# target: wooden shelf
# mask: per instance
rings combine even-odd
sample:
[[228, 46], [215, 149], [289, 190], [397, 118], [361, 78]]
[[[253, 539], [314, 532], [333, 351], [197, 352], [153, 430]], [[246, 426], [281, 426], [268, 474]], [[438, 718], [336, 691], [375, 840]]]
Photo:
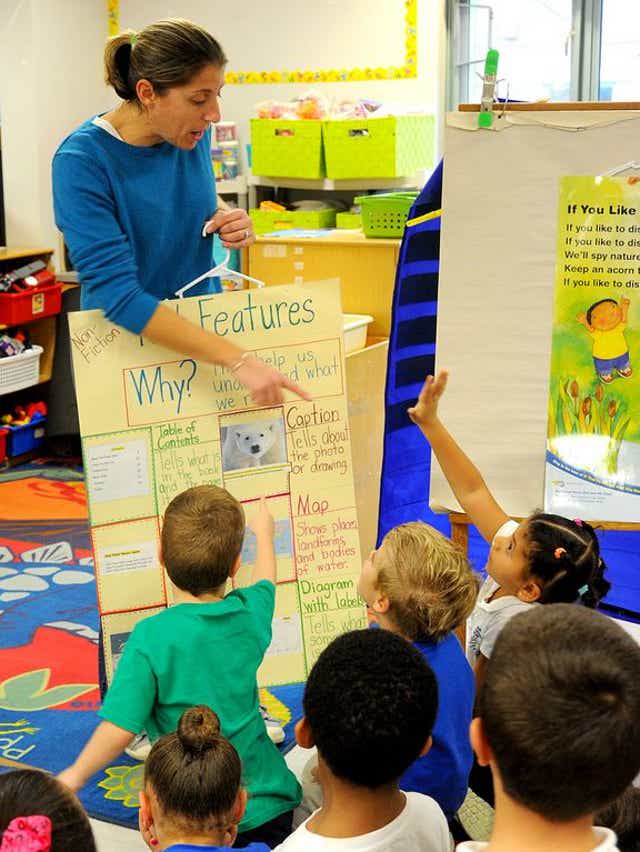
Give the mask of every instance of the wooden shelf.
[[231, 180], [217, 180], [215, 184], [217, 194], [221, 195], [230, 194], [245, 195], [248, 191], [247, 179], [245, 175], [241, 175], [236, 178]]
[[287, 178], [260, 176], [249, 174], [248, 179], [248, 184], [255, 187], [259, 186], [277, 188], [304, 189], [313, 189], [329, 191], [344, 190], [352, 190], [403, 189], [407, 188], [420, 189], [424, 186], [427, 174], [426, 172], [421, 172], [415, 175], [407, 177], [385, 178], [364, 178], [343, 180], [321, 179], [314, 180], [310, 179]]

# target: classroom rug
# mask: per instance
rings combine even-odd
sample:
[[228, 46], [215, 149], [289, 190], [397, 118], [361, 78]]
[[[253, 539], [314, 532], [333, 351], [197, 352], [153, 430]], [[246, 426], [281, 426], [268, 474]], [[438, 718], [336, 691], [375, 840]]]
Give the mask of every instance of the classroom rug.
[[[96, 713], [100, 705], [97, 656], [98, 621], [92, 551], [89, 536], [84, 478], [80, 465], [39, 460], [0, 474], [0, 772], [29, 765], [57, 773], [72, 761], [99, 721]], [[138, 793], [142, 782], [142, 765], [124, 755], [90, 780], [79, 796], [91, 817], [137, 828]], [[302, 713], [302, 683], [261, 690], [261, 701], [285, 729], [285, 742], [279, 747], [286, 753], [294, 743], [293, 726]]]

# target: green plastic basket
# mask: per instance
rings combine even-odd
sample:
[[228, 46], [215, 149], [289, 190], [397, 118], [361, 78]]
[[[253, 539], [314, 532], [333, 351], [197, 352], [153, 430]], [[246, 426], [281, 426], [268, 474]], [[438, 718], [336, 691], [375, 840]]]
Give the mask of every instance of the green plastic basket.
[[435, 123], [433, 115], [410, 115], [356, 120], [324, 120], [322, 129], [324, 144], [327, 176], [332, 179], [349, 179], [373, 177], [413, 176], [417, 171], [433, 167]]
[[341, 229], [357, 229], [362, 227], [362, 217], [360, 213], [342, 212], [338, 212], [336, 216], [336, 228]]
[[313, 229], [334, 228], [336, 224], [336, 213], [335, 209], [318, 211], [276, 211], [252, 209], [248, 212], [257, 235], [281, 230], [294, 229]]
[[418, 194], [417, 192], [397, 192], [374, 195], [362, 196], [355, 199], [355, 203], [359, 205], [361, 210], [363, 231], [366, 237], [377, 238], [391, 238], [402, 237], [409, 212]]
[[253, 174], [262, 176], [316, 179], [325, 177], [325, 168], [322, 135], [322, 122], [318, 120], [251, 119], [252, 169]]

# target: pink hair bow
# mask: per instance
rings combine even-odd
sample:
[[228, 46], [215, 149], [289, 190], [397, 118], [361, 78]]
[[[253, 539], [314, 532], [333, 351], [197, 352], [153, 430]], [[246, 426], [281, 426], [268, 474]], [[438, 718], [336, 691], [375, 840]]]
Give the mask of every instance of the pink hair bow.
[[32, 815], [33, 816], [17, 817], [13, 819], [3, 833], [0, 845], [0, 852], [51, 852], [52, 830], [51, 820], [46, 816]]

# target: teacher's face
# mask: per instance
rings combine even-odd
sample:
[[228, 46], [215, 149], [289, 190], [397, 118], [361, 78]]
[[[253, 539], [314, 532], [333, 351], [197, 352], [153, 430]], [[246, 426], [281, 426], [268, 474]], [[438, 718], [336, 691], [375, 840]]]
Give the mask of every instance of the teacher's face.
[[213, 65], [207, 65], [200, 71], [185, 85], [171, 88], [160, 95], [152, 93], [145, 105], [147, 109], [147, 116], [153, 130], [164, 140], [179, 148], [189, 150], [194, 148], [212, 122], [218, 122], [220, 118], [219, 99], [224, 80], [224, 69]]

